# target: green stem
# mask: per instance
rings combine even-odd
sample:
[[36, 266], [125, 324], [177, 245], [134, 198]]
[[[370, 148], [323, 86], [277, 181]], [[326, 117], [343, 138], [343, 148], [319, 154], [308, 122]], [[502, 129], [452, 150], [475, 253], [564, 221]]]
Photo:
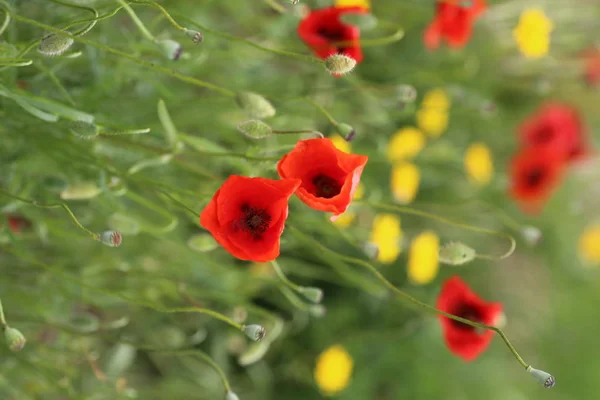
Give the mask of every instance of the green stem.
[[0, 189], [0, 194], [4, 195], [28, 204], [41, 208], [63, 208], [67, 212], [74, 223], [82, 230], [92, 237], [95, 241], [100, 241], [100, 235], [89, 230], [82, 225], [76, 217], [71, 210], [65, 203], [49, 204], [40, 204], [33, 200], [26, 199], [15, 195]]
[[324, 134], [318, 131], [312, 130], [288, 130], [284, 131], [278, 130], [272, 130], [273, 135], [274, 134], [300, 134], [309, 133], [314, 135], [320, 138], [325, 138]]
[[153, 34], [146, 28], [144, 24], [139, 18], [132, 8], [125, 1], [121, 0], [116, 0], [129, 15], [135, 24], [146, 38], [151, 41], [155, 43], [157, 41]]
[[415, 298], [399, 289], [395, 286], [375, 267], [366, 261], [352, 257], [342, 255], [324, 246], [318, 241], [313, 238], [309, 235], [303, 233], [293, 226], [287, 226], [296, 234], [303, 237], [306, 241], [310, 241], [314, 246], [325, 252], [333, 255], [346, 262], [366, 268], [376, 277], [389, 289], [393, 291], [399, 298], [416, 306], [432, 314], [440, 315], [476, 328], [490, 330], [498, 333], [509, 349], [521, 365], [525, 368], [530, 366], [523, 360], [507, 337], [501, 329], [497, 327], [476, 322], [445, 312], [429, 305]]
[[278, 277], [285, 285], [297, 292], [298, 291], [300, 290], [300, 286], [294, 283], [289, 280], [281, 269], [277, 261], [273, 260], [274, 261], [271, 261], [272, 266]]
[[167, 11], [166, 9], [159, 4], [155, 2], [146, 1], [130, 0], [129, 3], [132, 4], [143, 5], [147, 5], [152, 6], [160, 10], [170, 23], [177, 29], [184, 32], [188, 30], [187, 29], [176, 22], [173, 18]]
[[149, 133], [151, 131], [150, 128], [141, 128], [137, 129], [125, 129], [114, 131], [103, 131], [99, 132], [99, 135], [113, 136], [124, 135], [133, 135]]
[[7, 325], [5, 317], [1, 300], [0, 301], [0, 323], [3, 329], [7, 326]]
[[91, 12], [94, 16], [94, 18], [88, 21], [88, 25], [80, 30], [74, 33], [75, 36], [80, 36], [84, 35], [92, 29], [96, 25], [98, 18], [99, 14], [94, 8], [70, 3], [59, 0], [49, 0], [55, 3], [68, 7], [75, 8]]
[[194, 215], [196, 217], [200, 216], [198, 212], [189, 207], [185, 204], [168, 193], [162, 190], [158, 189], [158, 190], [154, 189], [156, 192], [161, 194], [165, 196], [177, 204], [182, 208], [188, 211]]
[[27, 66], [32, 65], [33, 61], [29, 59], [15, 58], [7, 58], [3, 59], [0, 59], [0, 64], [1, 66], [14, 67]]
[[40, 62], [34, 64], [39, 70], [46, 74], [59, 90], [63, 96], [67, 101], [70, 104], [74, 107], [76, 107], [76, 103], [66, 89], [61, 83], [60, 81], [51, 69], [47, 68]]
[[10, 19], [9, 7], [7, 3], [3, 1], [2, 1], [0, 5], [1, 5], [5, 15], [5, 16], [1, 26], [0, 24], [0, 36], [2, 35], [8, 26], [10, 22], [11, 18]]
[[306, 102], [310, 104], [316, 108], [329, 120], [331, 124], [337, 127], [339, 123], [335, 120], [331, 114], [320, 105], [311, 99], [306, 97], [305, 98], [301, 98], [301, 100]]
[[482, 254], [477, 254], [477, 258], [492, 260], [501, 260], [511, 256], [516, 248], [516, 241], [511, 235], [501, 232], [477, 227], [462, 223], [453, 221], [444, 217], [408, 207], [389, 205], [357, 200], [356, 202], [360, 204], [364, 204], [380, 210], [395, 211], [395, 212], [419, 216], [454, 226], [473, 231], [507, 239], [510, 243], [510, 247], [504, 254], [497, 256]]
[[127, 53], [117, 50], [105, 45], [80, 37], [74, 35], [57, 28], [39, 22], [13, 13], [12, 17], [16, 20], [71, 38], [79, 42], [92, 46], [110, 53], [127, 59], [141, 65], [170, 76], [184, 82], [188, 83], [217, 92], [228, 97], [235, 97], [236, 93], [228, 89], [185, 75], [176, 72], [168, 68], [163, 67], [147, 61], [139, 59]]

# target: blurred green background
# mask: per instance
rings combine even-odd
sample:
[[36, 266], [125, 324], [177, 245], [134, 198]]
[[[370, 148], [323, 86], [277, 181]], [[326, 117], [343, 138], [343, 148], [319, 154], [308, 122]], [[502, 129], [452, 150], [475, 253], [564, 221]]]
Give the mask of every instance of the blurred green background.
[[[1, 214], [24, 217], [30, 225], [15, 234], [3, 220], [0, 236], [0, 295], [8, 323], [24, 333], [28, 344], [17, 354], [0, 345], [0, 399], [221, 399], [226, 397], [218, 374], [193, 349], [204, 351], [223, 370], [239, 399], [321, 399], [313, 374], [318, 355], [331, 345], [344, 345], [354, 362], [351, 383], [336, 398], [347, 399], [593, 399], [600, 359], [594, 340], [600, 327], [595, 311], [600, 300], [600, 276], [577, 253], [581, 232], [600, 220], [600, 161], [593, 155], [569, 169], [559, 188], [540, 215], [523, 214], [508, 194], [508, 162], [517, 149], [516, 127], [548, 98], [576, 106], [589, 128], [591, 145], [600, 146], [600, 92], [585, 82], [580, 52], [599, 43], [600, 7], [591, 1], [489, 1], [489, 9], [475, 25], [473, 37], [465, 49], [427, 51], [421, 38], [435, 11], [432, 0], [373, 0], [372, 13], [381, 23], [362, 32], [363, 39], [385, 37], [400, 25], [406, 33], [400, 42], [364, 48], [365, 60], [349, 75], [336, 80], [318, 63], [268, 52], [218, 33], [224, 33], [269, 48], [311, 54], [295, 33], [298, 22], [307, 9], [332, 5], [330, 1], [303, 1], [295, 7], [284, 1], [167, 0], [159, 2], [181, 25], [204, 32], [204, 41], [196, 46], [154, 7], [131, 4], [140, 19], [158, 40], [173, 39], [184, 45], [179, 61], [168, 60], [157, 46], [145, 38], [124, 10], [108, 15], [120, 5], [115, 1], [76, 1], [80, 5], [94, 7], [103, 18], [82, 38], [95, 44], [77, 42], [59, 57], [46, 57], [35, 49], [46, 30], [14, 18], [0, 38], [1, 59], [28, 59], [32, 65], [0, 67], [0, 190], [45, 204], [66, 203], [84, 226], [95, 233], [113, 229], [123, 233], [123, 243], [118, 249], [104, 246], [76, 227], [63, 208], [40, 208], [0, 194]], [[180, 204], [199, 212], [230, 173], [276, 178], [275, 161], [292, 147], [298, 136], [274, 136], [258, 141], [244, 137], [235, 126], [249, 118], [232, 98], [171, 76], [169, 70], [235, 91], [254, 91], [271, 100], [278, 114], [267, 122], [277, 130], [313, 129], [332, 136], [337, 130], [305, 97], [324, 107], [337, 120], [356, 128], [352, 151], [370, 156], [363, 175], [364, 200], [394, 204], [390, 184], [391, 164], [386, 157], [389, 138], [402, 127], [413, 126], [424, 92], [441, 87], [451, 99], [448, 128], [440, 138], [430, 140], [413, 162], [421, 172], [420, 188], [411, 206], [475, 226], [506, 232], [517, 238], [517, 251], [500, 262], [480, 260], [458, 267], [442, 265], [434, 281], [417, 287], [407, 279], [408, 245], [422, 231], [435, 231], [443, 243], [458, 239], [485, 253], [503, 254], [507, 241], [410, 215], [401, 215], [402, 251], [396, 262], [384, 265], [371, 260], [394, 284], [426, 303], [434, 304], [444, 278], [458, 274], [486, 300], [502, 302], [507, 318], [506, 333], [527, 362], [556, 376], [557, 386], [547, 391], [526, 374], [498, 337], [476, 361], [467, 364], [446, 350], [438, 319], [399, 301], [365, 270], [319, 249], [301, 232], [343, 255], [369, 260], [365, 247], [376, 209], [356, 206], [357, 219], [348, 227], [333, 226], [324, 215], [292, 198], [288, 222], [297, 230], [285, 229], [279, 263], [293, 282], [323, 288], [325, 313], [284, 290], [269, 266], [240, 261], [210, 243], [196, 217]], [[534, 61], [521, 56], [511, 36], [523, 9], [540, 6], [554, 23], [549, 55]], [[91, 11], [44, 0], [6, 1], [16, 15], [58, 28], [93, 17]], [[484, 142], [492, 151], [495, 173], [490, 183], [479, 188], [468, 180], [463, 167], [463, 153], [474, 142]], [[264, 324], [268, 338], [256, 344], [228, 324], [201, 313], [164, 311], [182, 307], [207, 307], [242, 323]], [[71, 132], [74, 120], [93, 121], [107, 132], [149, 128], [150, 133], [82, 139]], [[528, 244], [521, 233], [524, 226], [536, 226], [543, 234], [539, 245]], [[161, 98], [179, 135], [174, 137], [157, 110]], [[415, 101], [403, 101], [398, 95], [401, 84], [416, 89]], [[106, 50], [103, 45], [151, 64], [144, 66]]]

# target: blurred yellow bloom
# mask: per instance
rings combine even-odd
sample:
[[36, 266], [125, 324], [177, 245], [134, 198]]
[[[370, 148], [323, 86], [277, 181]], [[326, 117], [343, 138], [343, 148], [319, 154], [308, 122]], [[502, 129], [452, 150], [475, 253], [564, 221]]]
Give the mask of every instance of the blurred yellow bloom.
[[596, 224], [586, 228], [579, 238], [579, 254], [581, 259], [586, 262], [592, 264], [600, 264], [600, 224]]
[[437, 88], [429, 91], [425, 93], [421, 106], [423, 108], [436, 109], [442, 111], [448, 111], [450, 107], [450, 99], [447, 94], [443, 89]]
[[436, 138], [441, 136], [446, 130], [448, 125], [449, 115], [447, 111], [436, 108], [422, 108], [417, 111], [416, 118], [418, 127], [430, 136]]
[[[331, 222], [335, 225], [341, 228], [345, 228], [351, 225], [355, 221], [356, 214], [350, 211], [347, 211], [341, 215], [336, 219]], [[353, 198], [354, 200], [358, 200], [362, 198], [364, 194], [364, 185], [360, 182], [355, 191]], [[331, 219], [327, 216], [326, 216], [329, 220]]]
[[371, 1], [369, 0], [336, 0], [335, 3], [336, 7], [346, 7], [359, 6], [366, 9], [370, 9], [370, 5]]
[[348, 385], [351, 377], [353, 366], [353, 360], [346, 350], [340, 345], [335, 345], [330, 347], [319, 355], [314, 372], [314, 376], [319, 389], [326, 395], [333, 395], [345, 389]]
[[352, 151], [351, 144], [344, 139], [344, 138], [337, 134], [327, 137], [332, 141], [334, 145], [337, 149], [346, 153], [351, 153]]
[[401, 252], [401, 246], [400, 242], [402, 237], [402, 233], [400, 225], [400, 220], [396, 215], [390, 214], [377, 214], [374, 219], [370, 238], [370, 242], [376, 245], [378, 250], [378, 256], [377, 258], [380, 263], [388, 264], [394, 262]]
[[416, 284], [426, 284], [430, 282], [437, 276], [439, 263], [438, 254], [439, 256], [439, 238], [434, 232], [428, 231], [422, 233], [415, 237], [411, 243], [409, 256], [408, 269], [408, 275], [410, 280]]
[[391, 189], [393, 195], [397, 201], [403, 204], [410, 204], [415, 198], [419, 187], [420, 179], [420, 172], [417, 166], [408, 162], [404, 162], [394, 166], [392, 170], [391, 183]]
[[359, 184], [356, 188], [355, 192], [353, 196], [353, 199], [358, 200], [362, 199], [362, 198], [364, 195], [364, 190], [365, 192], [364, 185], [361, 183], [359, 183]]
[[545, 15], [543, 10], [537, 9], [528, 9], [521, 14], [519, 22], [513, 31], [513, 36], [522, 54], [529, 58], [538, 58], [546, 55], [549, 51], [550, 39], [550, 34], [553, 29], [553, 22]]
[[412, 127], [406, 127], [399, 130], [393, 135], [388, 144], [387, 153], [388, 159], [393, 162], [408, 158], [411, 158], [415, 156], [422, 150], [425, 145], [426, 139], [424, 134], [419, 129]]
[[474, 143], [467, 148], [464, 159], [464, 166], [470, 180], [474, 183], [480, 185], [485, 185], [491, 181], [494, 170], [491, 152], [489, 148], [484, 143]]
[[250, 274], [254, 276], [260, 276], [265, 277], [270, 276], [274, 274], [273, 268], [270, 263], [266, 262], [266, 263], [255, 262], [250, 265]]

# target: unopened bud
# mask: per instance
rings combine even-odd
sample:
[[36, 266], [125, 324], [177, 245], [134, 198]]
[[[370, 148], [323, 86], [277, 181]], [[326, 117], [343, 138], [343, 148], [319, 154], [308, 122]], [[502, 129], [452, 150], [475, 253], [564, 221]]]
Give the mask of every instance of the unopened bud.
[[306, 299], [314, 303], [319, 303], [322, 301], [323, 297], [323, 292], [320, 288], [314, 287], [300, 287], [298, 290], [299, 293], [303, 295]]
[[524, 226], [521, 230], [521, 234], [523, 238], [529, 245], [534, 246], [535, 246], [540, 243], [540, 242], [542, 238], [542, 232], [537, 227], [531, 226]]
[[42, 38], [38, 50], [42, 54], [48, 56], [60, 56], [65, 52], [73, 45], [74, 41], [72, 38], [55, 33], [50, 33]]
[[105, 231], [100, 234], [100, 241], [104, 244], [110, 247], [118, 247], [121, 245], [122, 241], [122, 235], [120, 232], [114, 231]]
[[79, 200], [90, 199], [95, 197], [99, 195], [102, 191], [95, 183], [88, 182], [74, 185], [70, 185], [60, 193], [61, 199], [66, 200]]
[[242, 332], [250, 339], [257, 342], [262, 340], [265, 336], [266, 335], [266, 331], [264, 327], [260, 325], [254, 324], [250, 325], [243, 325], [241, 329]]
[[259, 120], [251, 120], [240, 123], [236, 128], [246, 136], [253, 139], [262, 139], [267, 137], [272, 134], [272, 128], [265, 123]]
[[317, 318], [321, 318], [325, 315], [327, 311], [326, 307], [320, 304], [314, 304], [316, 305], [311, 305], [309, 308], [309, 313], [313, 316]]
[[204, 38], [202, 33], [198, 31], [186, 28], [184, 28], [184, 33], [192, 40], [194, 44], [198, 44], [202, 42]]
[[325, 61], [325, 66], [329, 73], [334, 76], [339, 76], [344, 75], [352, 71], [356, 65], [356, 60], [350, 57], [340, 54], [335, 54], [328, 57]]
[[236, 95], [236, 101], [240, 107], [244, 110], [253, 118], [261, 119], [266, 118], [272, 117], [276, 114], [276, 110], [269, 101], [262, 96], [258, 94], [251, 92], [241, 92]]
[[459, 242], [450, 242], [440, 248], [439, 253], [439, 259], [441, 263], [452, 265], [461, 265], [469, 262], [473, 260], [476, 255], [476, 251], [463, 243]]
[[156, 43], [160, 48], [165, 56], [169, 59], [175, 61], [179, 59], [183, 51], [183, 47], [177, 42], [173, 40], [168, 39], [164, 40], [161, 40]]
[[22, 350], [26, 343], [26, 339], [24, 335], [17, 329], [7, 326], [4, 330], [5, 339], [8, 346], [10, 350], [14, 352], [18, 352]]
[[528, 372], [539, 382], [545, 387], [543, 388], [552, 388], [555, 384], [555, 378], [550, 374], [544, 371], [535, 369], [530, 366], [527, 367], [527, 372]]
[[347, 142], [351, 142], [355, 137], [356, 136], [356, 132], [352, 126], [344, 123], [338, 123], [336, 127], [338, 128], [339, 133]]
[[405, 85], [399, 85], [397, 88], [397, 95], [399, 100], [403, 103], [411, 103], [415, 101], [417, 96], [417, 91], [413, 86], [404, 84]]
[[99, 134], [99, 130], [98, 126], [92, 123], [85, 121], [79, 120], [69, 122], [68, 127], [71, 133], [78, 137], [82, 139], [86, 139], [87, 140], [95, 138]]
[[239, 400], [239, 397], [232, 391], [228, 391], [226, 394], [226, 400]]

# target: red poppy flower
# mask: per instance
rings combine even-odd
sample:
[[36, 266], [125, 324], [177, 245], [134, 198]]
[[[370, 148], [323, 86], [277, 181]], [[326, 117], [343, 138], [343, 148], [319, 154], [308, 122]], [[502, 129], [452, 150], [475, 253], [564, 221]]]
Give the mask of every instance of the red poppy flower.
[[16, 216], [6, 215], [5, 217], [8, 222], [8, 226], [11, 232], [15, 233], [19, 233], [30, 226], [30, 222], [26, 219], [22, 217], [18, 216]]
[[299, 141], [291, 152], [283, 156], [277, 166], [278, 174], [285, 179], [301, 179], [301, 184], [296, 193], [299, 198], [310, 207], [317, 210], [335, 213], [336, 216], [343, 213], [349, 205], [360, 180], [363, 169], [368, 160], [367, 156], [348, 154], [337, 149], [331, 140], [326, 138]]
[[486, 9], [486, 3], [482, 0], [442, 0], [437, 2], [435, 18], [424, 33], [424, 41], [427, 48], [431, 50], [438, 48], [442, 39], [445, 39], [448, 45], [453, 48], [459, 48], [464, 47], [471, 37], [472, 31], [472, 26], [476, 18]]
[[519, 129], [522, 142], [527, 146], [542, 147], [546, 147], [567, 160], [572, 161], [582, 157], [586, 152], [585, 129], [578, 112], [571, 106], [559, 103], [548, 103], [542, 107], [522, 123]]
[[551, 194], [560, 179], [564, 164], [563, 158], [557, 157], [555, 152], [549, 148], [541, 148], [531, 147], [523, 150], [513, 158], [511, 166], [511, 194], [516, 200], [520, 202], [524, 211], [534, 213], [538, 211], [546, 200]]
[[288, 213], [288, 200], [300, 184], [300, 180], [274, 180], [262, 178], [252, 178], [234, 175], [229, 177], [217, 191], [200, 216], [200, 224], [212, 234], [216, 241], [220, 244], [230, 253], [239, 259], [263, 262], [274, 260], [279, 255], [280, 239]]
[[600, 85], [600, 48], [593, 48], [588, 50], [583, 54], [585, 66], [585, 77], [588, 84], [592, 86], [596, 86]]
[[[445, 281], [437, 301], [437, 308], [445, 312], [476, 322], [488, 325], [495, 325], [502, 313], [503, 306], [499, 303], [487, 303], [471, 290], [469, 286], [457, 276], [453, 276]], [[489, 345], [494, 335], [494, 331], [488, 330], [482, 331], [461, 322], [456, 321], [444, 316], [439, 316], [442, 327], [446, 344], [450, 351], [466, 361], [471, 361], [477, 358]]]
[[[301, 21], [297, 30], [300, 37], [305, 43], [313, 49], [316, 56], [323, 59], [335, 54], [342, 54], [352, 58], [358, 63], [362, 62], [363, 56], [359, 41], [360, 35], [360, 28], [342, 23], [340, 19], [341, 15], [347, 13], [368, 13], [368, 10], [361, 7], [329, 7], [311, 11], [308, 16]], [[345, 42], [341, 47], [337, 45], [338, 42]]]

